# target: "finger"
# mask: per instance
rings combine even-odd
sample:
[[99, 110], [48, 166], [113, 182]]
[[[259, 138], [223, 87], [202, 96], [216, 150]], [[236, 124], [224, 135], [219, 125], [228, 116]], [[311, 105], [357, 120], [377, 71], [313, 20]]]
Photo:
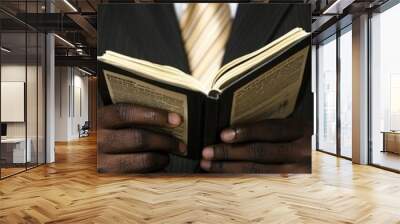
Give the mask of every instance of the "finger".
[[303, 136], [303, 122], [295, 119], [272, 119], [263, 121], [253, 124], [240, 125], [231, 127], [226, 129], [221, 132], [221, 141], [228, 143], [235, 143], [251, 141], [283, 142], [295, 140]]
[[102, 107], [99, 111], [99, 120], [102, 128], [118, 128], [129, 127], [133, 125], [150, 125], [166, 127], [175, 127], [179, 126], [182, 122], [181, 116], [176, 113], [166, 111], [142, 106], [130, 104], [115, 104]]
[[304, 137], [300, 139], [292, 142], [282, 143], [268, 143], [262, 142], [239, 144], [220, 144], [204, 148], [202, 153], [203, 159], [209, 160], [244, 161], [248, 161], [264, 163], [286, 163], [307, 161], [311, 162], [311, 153], [310, 138]]
[[141, 173], [152, 172], [160, 170], [164, 168], [169, 163], [169, 158], [167, 154], [155, 153], [142, 153], [120, 154], [110, 154], [100, 153], [98, 156], [98, 172], [105, 173], [105, 172], [118, 173]]
[[202, 169], [208, 172], [217, 173], [275, 173], [279, 173], [283, 174], [290, 173], [311, 173], [311, 164], [305, 163], [280, 164], [262, 164], [250, 162], [226, 162], [214, 161], [202, 160], [200, 164]]
[[103, 129], [99, 131], [98, 136], [98, 146], [101, 151], [107, 153], [130, 153], [134, 152], [155, 151], [170, 153], [172, 153], [183, 156], [187, 155], [186, 144], [173, 137], [162, 134], [140, 129], [128, 128], [130, 129]]

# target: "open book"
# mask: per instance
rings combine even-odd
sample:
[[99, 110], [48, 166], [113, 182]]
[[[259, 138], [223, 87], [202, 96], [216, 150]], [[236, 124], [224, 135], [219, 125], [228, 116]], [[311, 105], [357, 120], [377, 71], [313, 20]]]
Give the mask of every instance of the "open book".
[[183, 123], [180, 127], [173, 129], [160, 129], [160, 131], [173, 135], [188, 144], [189, 153], [188, 157], [199, 158], [201, 154], [201, 150], [205, 145], [217, 143], [221, 129], [231, 125], [249, 122], [254, 122], [265, 119], [288, 117], [294, 110], [301, 87], [310, 47], [310, 35], [301, 28], [295, 28], [283, 36], [255, 51], [238, 58], [225, 65], [215, 74], [207, 74], [197, 79], [176, 68], [130, 57], [107, 50], [102, 56], [98, 57], [99, 84], [101, 96], [106, 104], [115, 103], [132, 103], [166, 110], [179, 113], [183, 118]]

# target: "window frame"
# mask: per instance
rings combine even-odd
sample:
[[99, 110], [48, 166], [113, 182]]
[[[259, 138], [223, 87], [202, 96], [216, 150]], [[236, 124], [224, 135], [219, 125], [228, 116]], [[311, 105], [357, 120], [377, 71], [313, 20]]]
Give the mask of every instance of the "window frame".
[[[326, 153], [334, 156], [348, 160], [352, 160], [353, 158], [342, 155], [341, 150], [341, 128], [340, 107], [341, 99], [340, 94], [341, 70], [340, 59], [341, 61], [340, 48], [341, 36], [348, 32], [352, 32], [351, 25], [352, 27], [352, 23], [350, 23], [345, 26], [341, 28], [337, 28], [335, 32], [329, 36], [323, 39], [318, 41], [315, 45], [316, 45], [316, 69], [315, 67], [316, 75], [316, 123], [317, 121], [316, 128], [316, 150], [320, 152]], [[319, 121], [320, 123], [319, 116], [319, 91], [318, 93], [320, 83], [319, 60], [319, 52], [318, 50], [321, 44], [329, 42], [331, 41], [336, 41], [336, 62], [335, 60], [336, 66], [336, 152], [334, 153], [328, 151], [320, 148], [319, 137]]]

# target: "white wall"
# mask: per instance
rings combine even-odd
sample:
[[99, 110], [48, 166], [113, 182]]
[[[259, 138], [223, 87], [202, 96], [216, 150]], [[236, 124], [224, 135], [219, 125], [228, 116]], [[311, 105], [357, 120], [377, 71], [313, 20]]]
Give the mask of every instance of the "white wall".
[[[32, 80], [29, 75], [32, 74], [36, 74], [36, 67], [32, 66], [28, 66], [17, 64], [6, 64], [1, 66], [1, 81], [11, 81], [26, 82], [25, 78], [26, 74], [26, 68], [27, 72], [29, 81], [29, 85], [36, 85], [36, 81], [32, 82]], [[15, 122], [11, 123], [7, 123], [7, 137], [25, 137], [25, 122]], [[27, 103], [31, 103], [34, 102], [35, 104], [29, 106], [34, 106], [36, 109], [36, 89], [31, 88], [27, 88], [28, 92], [27, 93]], [[36, 118], [37, 120], [36, 113], [27, 113], [28, 124], [28, 128], [35, 126], [35, 130], [36, 128]], [[1, 108], [1, 110], [5, 110], [8, 108]], [[31, 124], [33, 121], [35, 124]], [[31, 91], [28, 90], [33, 90]]]
[[83, 125], [88, 119], [88, 78], [81, 72], [75, 68], [69, 67], [56, 67], [55, 100], [55, 141], [67, 141], [79, 138], [78, 125]]
[[79, 72], [77, 76], [76, 71], [78, 70], [75, 70], [74, 80], [73, 85], [74, 86], [73, 91], [74, 96], [72, 96], [74, 101], [70, 103], [75, 106], [72, 109], [72, 121], [71, 119], [72, 130], [71, 135], [75, 137], [75, 139], [79, 135], [77, 126], [79, 125], [77, 124], [83, 125], [85, 121], [88, 121], [88, 78], [85, 76], [80, 76], [83, 74]]
[[69, 114], [68, 107], [69, 109], [69, 96], [68, 96], [70, 80], [69, 73], [69, 69], [66, 67], [56, 67], [55, 70], [55, 141], [68, 141], [69, 126], [68, 122]]

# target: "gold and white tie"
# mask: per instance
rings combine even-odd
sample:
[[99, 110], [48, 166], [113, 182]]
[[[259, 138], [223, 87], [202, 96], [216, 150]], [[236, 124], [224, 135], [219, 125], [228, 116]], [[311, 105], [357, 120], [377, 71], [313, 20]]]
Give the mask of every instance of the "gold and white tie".
[[181, 31], [187, 54], [190, 68], [193, 76], [201, 81], [206, 81], [210, 74], [217, 71], [221, 65], [226, 43], [228, 39], [232, 23], [229, 5], [222, 3], [189, 3], [182, 15], [180, 22]]

